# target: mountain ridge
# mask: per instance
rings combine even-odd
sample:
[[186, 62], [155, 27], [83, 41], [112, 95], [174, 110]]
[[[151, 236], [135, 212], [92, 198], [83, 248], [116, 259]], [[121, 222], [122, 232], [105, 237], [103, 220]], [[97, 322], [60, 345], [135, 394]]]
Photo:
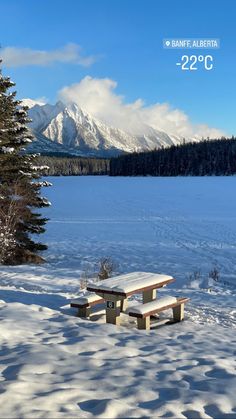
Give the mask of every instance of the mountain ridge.
[[183, 139], [177, 136], [168, 134], [165, 132], [157, 130], [150, 126], [146, 125], [143, 132], [139, 135], [135, 135], [126, 131], [108, 125], [92, 116], [73, 102], [65, 104], [59, 100], [55, 105], [41, 103], [30, 99], [23, 99], [23, 105], [29, 106], [29, 117], [33, 120], [29, 125], [36, 139], [27, 150], [27, 152], [34, 152], [37, 147], [37, 152], [46, 153], [45, 149], [50, 148], [50, 154], [54, 150], [56, 154], [61, 151], [74, 155], [85, 155], [92, 156], [110, 157], [125, 153], [146, 151], [183, 143]]

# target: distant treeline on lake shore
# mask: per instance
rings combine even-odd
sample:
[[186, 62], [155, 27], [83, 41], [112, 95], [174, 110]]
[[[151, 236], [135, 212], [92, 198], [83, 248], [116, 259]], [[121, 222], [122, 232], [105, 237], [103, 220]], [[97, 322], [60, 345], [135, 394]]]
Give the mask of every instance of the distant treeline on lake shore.
[[147, 152], [127, 154], [111, 159], [110, 164], [110, 175], [113, 176], [199, 176], [206, 176], [231, 175], [236, 174], [236, 139], [233, 137], [228, 139], [205, 140], [198, 143], [189, 143], [151, 151]]
[[41, 166], [47, 166], [50, 168], [45, 170], [43, 174], [53, 176], [102, 175], [119, 176], [207, 176], [230, 175], [236, 174], [236, 139], [233, 137], [229, 139], [204, 140], [198, 143], [189, 143], [145, 152], [125, 154], [110, 159], [104, 158], [69, 157], [43, 156], [38, 157], [38, 161]]
[[43, 156], [39, 156], [38, 159], [38, 164], [41, 166], [48, 166], [48, 169], [44, 168], [44, 175], [53, 176], [70, 176], [93, 175], [109, 175], [109, 167], [110, 163], [109, 159], [97, 158], [73, 157], [69, 157]]

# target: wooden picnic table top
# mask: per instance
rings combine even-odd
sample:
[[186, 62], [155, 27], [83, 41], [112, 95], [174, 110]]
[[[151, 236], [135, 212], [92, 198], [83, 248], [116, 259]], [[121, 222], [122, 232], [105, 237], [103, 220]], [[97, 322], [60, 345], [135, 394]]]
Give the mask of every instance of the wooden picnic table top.
[[160, 274], [145, 272], [133, 272], [127, 274], [121, 275], [114, 277], [95, 283], [89, 283], [87, 286], [87, 290], [97, 293], [111, 294], [123, 297], [127, 297], [135, 293], [147, 290], [160, 288], [175, 281], [173, 277], [168, 275]]

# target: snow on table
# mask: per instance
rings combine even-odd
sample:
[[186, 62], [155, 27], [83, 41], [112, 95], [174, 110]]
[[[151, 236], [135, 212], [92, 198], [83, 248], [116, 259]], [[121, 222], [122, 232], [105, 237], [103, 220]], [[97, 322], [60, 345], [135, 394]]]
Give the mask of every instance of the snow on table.
[[128, 309], [128, 312], [136, 313], [141, 315], [149, 312], [153, 310], [157, 310], [175, 303], [177, 302], [177, 298], [175, 297], [167, 296], [169, 297], [164, 297], [145, 304], [141, 304], [137, 306], [133, 306], [132, 308]]
[[95, 294], [93, 293], [91, 293], [71, 300], [71, 304], [78, 304], [83, 305], [88, 304], [92, 304], [97, 301], [99, 297]]
[[121, 275], [96, 283], [88, 283], [87, 289], [94, 292], [98, 291], [124, 295], [125, 294], [133, 293], [139, 290], [150, 287], [161, 287], [165, 285], [174, 281], [173, 277], [168, 275], [151, 273], [147, 272], [132, 272], [132, 273]]

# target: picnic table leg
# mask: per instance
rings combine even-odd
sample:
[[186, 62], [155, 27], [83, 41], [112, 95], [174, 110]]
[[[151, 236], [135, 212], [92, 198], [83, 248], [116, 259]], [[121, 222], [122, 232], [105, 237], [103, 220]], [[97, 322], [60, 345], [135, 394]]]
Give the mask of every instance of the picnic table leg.
[[128, 299], [123, 299], [121, 302], [121, 307], [120, 311], [123, 312], [128, 308]]
[[139, 330], [150, 330], [150, 316], [149, 316], [145, 318], [137, 318], [137, 325]]
[[121, 301], [113, 301], [114, 305], [114, 308], [112, 308], [106, 307], [106, 323], [108, 323], [118, 325], [120, 324], [120, 317]]
[[121, 301], [121, 297], [116, 295], [112, 295], [108, 293], [100, 292], [96, 293], [103, 298], [105, 300], [106, 304], [106, 323], [108, 323], [118, 325], [120, 324]]
[[184, 318], [184, 303], [177, 306], [172, 309], [173, 311], [173, 318], [175, 322], [179, 322], [183, 320]]
[[77, 309], [79, 310], [78, 311], [77, 316], [80, 317], [84, 318], [85, 316], [85, 318], [90, 317], [91, 311], [91, 307], [81, 307]]
[[149, 290], [143, 291], [143, 304], [150, 302], [156, 299], [156, 289], [153, 289]]

